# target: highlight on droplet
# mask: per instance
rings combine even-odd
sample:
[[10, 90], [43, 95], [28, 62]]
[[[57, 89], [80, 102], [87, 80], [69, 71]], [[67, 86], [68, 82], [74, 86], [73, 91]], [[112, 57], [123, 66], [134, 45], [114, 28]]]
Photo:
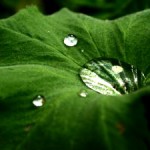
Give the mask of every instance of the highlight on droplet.
[[68, 34], [64, 39], [64, 44], [67, 46], [72, 47], [77, 45], [78, 41], [77, 37], [76, 36], [72, 34]]
[[35, 98], [34, 98], [32, 102], [34, 106], [39, 107], [43, 106], [45, 102], [45, 98], [43, 96], [39, 95]]

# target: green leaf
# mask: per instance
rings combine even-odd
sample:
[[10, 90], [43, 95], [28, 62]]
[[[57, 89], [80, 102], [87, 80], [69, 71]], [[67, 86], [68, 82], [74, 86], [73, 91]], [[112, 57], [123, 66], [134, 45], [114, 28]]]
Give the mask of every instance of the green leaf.
[[[150, 90], [148, 86], [128, 95], [120, 96], [104, 96], [93, 91], [87, 88], [81, 80], [79, 76], [80, 70], [85, 63], [93, 58], [102, 57], [109, 57], [119, 59], [128, 63], [132, 64], [137, 67], [145, 73], [149, 74], [150, 55], [149, 51], [150, 47], [150, 21], [150, 9], [112, 21], [98, 20], [82, 14], [74, 13], [64, 9], [50, 16], [44, 16], [33, 6], [23, 10], [11, 17], [0, 21], [0, 101], [0, 149], [3, 150], [15, 149], [22, 150], [26, 149], [31, 150], [35, 149], [39, 150], [44, 149], [50, 149], [54, 150], [58, 149], [69, 150], [92, 149], [117, 150], [148, 150], [150, 146], [150, 140], [148, 126], [145, 114], [145, 109], [142, 103], [142, 97], [148, 94]], [[78, 39], [78, 44], [73, 47], [67, 47], [63, 42], [64, 38], [69, 34], [74, 34]], [[32, 103], [33, 99], [38, 95], [43, 95], [46, 101], [43, 107], [39, 108], [35, 108]], [[85, 98], [79, 96], [80, 90], [86, 90], [89, 95]], [[147, 81], [149, 82], [149, 75], [147, 75]], [[84, 53], [80, 52], [84, 49]]]

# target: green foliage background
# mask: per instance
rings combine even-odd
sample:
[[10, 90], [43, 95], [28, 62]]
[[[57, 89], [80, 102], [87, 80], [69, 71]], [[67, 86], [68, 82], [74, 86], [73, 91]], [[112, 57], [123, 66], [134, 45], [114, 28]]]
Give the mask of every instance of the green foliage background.
[[68, 8], [73, 11], [77, 12], [81, 12], [88, 15], [100, 18], [104, 18], [113, 19], [117, 17], [123, 16], [123, 15], [127, 14], [146, 9], [150, 7], [150, 1], [148, 0], [1, 0], [0, 3], [0, 16], [1, 18], [10, 16], [11, 15], [15, 13], [22, 8], [26, 7], [28, 5], [34, 4], [38, 6], [45, 14], [50, 14], [55, 12], [64, 7]]

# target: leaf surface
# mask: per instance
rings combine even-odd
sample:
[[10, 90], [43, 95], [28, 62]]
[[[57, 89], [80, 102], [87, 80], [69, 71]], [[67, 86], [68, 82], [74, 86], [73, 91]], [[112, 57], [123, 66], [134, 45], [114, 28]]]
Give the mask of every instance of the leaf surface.
[[[0, 21], [0, 101], [0, 149], [4, 150], [13, 149], [23, 150], [24, 149], [55, 149], [72, 150], [89, 149], [98, 149], [111, 150], [115, 149], [128, 150], [149, 150], [149, 134], [144, 108], [141, 101], [141, 97], [150, 91], [148, 86], [132, 94], [115, 97], [101, 95], [87, 88], [81, 80], [79, 76], [80, 69], [88, 61], [94, 58], [102, 57], [115, 58], [134, 65], [147, 74], [149, 74], [150, 55], [149, 51], [150, 47], [150, 21], [150, 10], [148, 10], [120, 18], [112, 21], [95, 19], [85, 15], [71, 12], [67, 8], [49, 16], [44, 16], [33, 6], [23, 10], [11, 17]], [[64, 38], [69, 34], [74, 34], [78, 39], [78, 44], [73, 47], [67, 47], [63, 42]], [[43, 95], [47, 101], [42, 108], [35, 108], [32, 103], [33, 99], [38, 95]], [[80, 90], [87, 90], [88, 96], [85, 98], [79, 96]], [[147, 80], [149, 83], [149, 75], [147, 75]]]

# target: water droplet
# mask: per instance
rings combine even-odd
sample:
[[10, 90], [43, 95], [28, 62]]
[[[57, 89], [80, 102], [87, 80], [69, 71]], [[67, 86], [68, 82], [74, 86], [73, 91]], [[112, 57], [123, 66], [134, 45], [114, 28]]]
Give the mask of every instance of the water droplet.
[[87, 97], [88, 94], [87, 91], [83, 90], [78, 94], [82, 97]]
[[84, 53], [84, 49], [81, 49], [81, 52]]
[[78, 40], [75, 35], [69, 34], [68, 36], [64, 38], [64, 44], [67, 46], [71, 47], [77, 45], [78, 41]]
[[32, 101], [34, 102], [32, 102], [34, 106], [39, 107], [43, 106], [43, 105], [45, 102], [45, 100], [43, 96], [39, 95]]
[[82, 80], [85, 84], [88, 87], [101, 94], [106, 95], [118, 95], [127, 94], [132, 92], [136, 90], [141, 87], [143, 83], [144, 77], [143, 73], [132, 65], [120, 61], [112, 58], [111, 59], [103, 58], [98, 58], [90, 61], [84, 65], [80, 72], [80, 76]]

